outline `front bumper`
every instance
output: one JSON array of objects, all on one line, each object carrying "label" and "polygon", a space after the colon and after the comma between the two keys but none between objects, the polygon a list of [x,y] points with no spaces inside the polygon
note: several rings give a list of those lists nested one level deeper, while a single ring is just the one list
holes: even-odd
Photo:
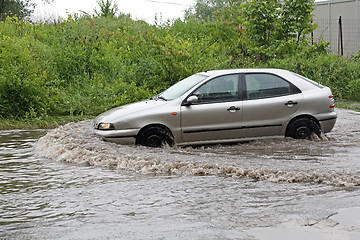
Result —
[{"label": "front bumper", "polygon": [[115,130],[101,130],[95,129],[94,131],[95,135],[96,135],[102,138],[107,141],[119,143],[124,144],[134,144],[135,142],[136,137],[140,129],[135,129]]}]

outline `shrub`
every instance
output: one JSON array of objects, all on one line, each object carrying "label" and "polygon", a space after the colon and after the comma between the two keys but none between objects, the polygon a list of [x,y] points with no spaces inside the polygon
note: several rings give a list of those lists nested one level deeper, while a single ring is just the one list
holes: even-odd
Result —
[{"label": "shrub", "polygon": [[51,108],[49,92],[46,80],[49,73],[46,67],[41,67],[46,61],[46,53],[41,43],[24,38],[16,37],[8,37],[1,40],[0,47],[0,115],[4,117],[21,117],[32,112],[32,116],[46,114]]},{"label": "shrub", "polygon": [[[356,59],[339,58],[328,53],[326,42],[313,46],[304,45],[290,53],[282,52],[279,56],[274,52],[266,53],[267,57],[259,60],[249,50],[247,34],[239,21],[240,8],[225,8],[214,15],[215,21],[200,21],[190,18],[185,21],[178,20],[160,25],[152,26],[142,21],[135,21],[125,14],[116,18],[100,17],[96,18],[76,16],[72,16],[54,23],[31,23],[9,18],[0,24],[0,117],[35,117],[47,115],[96,115],[112,107],[144,99],[155,95],[180,80],[194,73],[207,70],[242,67],[273,67],[291,70],[331,87],[336,97],[351,100],[360,100],[360,62]],[[265,39],[270,45],[274,42],[270,39]]]}]

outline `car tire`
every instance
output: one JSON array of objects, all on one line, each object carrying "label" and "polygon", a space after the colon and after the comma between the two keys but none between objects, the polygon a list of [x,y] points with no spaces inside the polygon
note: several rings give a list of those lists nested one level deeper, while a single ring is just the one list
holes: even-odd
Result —
[{"label": "car tire", "polygon": [[295,139],[303,139],[310,140],[312,136],[313,132],[314,133],[319,136],[320,136],[321,131],[319,125],[314,121],[308,118],[298,118],[300,119],[296,119],[290,123],[286,136],[291,137]]},{"label": "car tire", "polygon": [[139,140],[138,142],[140,145],[157,148],[160,148],[166,145],[172,146],[173,144],[173,138],[171,134],[166,129],[159,127],[151,127],[147,129],[139,136]]}]

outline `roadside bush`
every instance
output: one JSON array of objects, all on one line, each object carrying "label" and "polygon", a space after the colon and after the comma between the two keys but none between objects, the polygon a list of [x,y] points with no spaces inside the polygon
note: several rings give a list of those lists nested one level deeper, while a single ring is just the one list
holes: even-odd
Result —
[{"label": "roadside bush", "polygon": [[[207,70],[246,67],[273,67],[286,69],[296,72],[330,87],[337,98],[360,101],[360,61],[342,58],[328,54],[327,45],[323,43],[314,46],[298,45],[287,52],[266,53],[266,58],[257,58],[256,46],[249,44],[248,32],[241,24],[241,5],[234,9],[230,7],[217,12],[214,16],[215,21],[197,21],[191,17],[184,21],[179,19],[173,22],[152,26],[142,21],[135,21],[125,14],[115,18],[80,16],[70,16],[65,20],[60,20],[54,23],[32,23],[20,21],[15,18],[10,18],[0,23],[0,118],[36,118],[40,116],[79,115],[96,115],[110,108],[144,99],[157,94],[178,81],[194,73]],[[269,52],[275,44],[271,39],[266,39]],[[306,41],[299,34],[302,44]]]},{"label": "roadside bush", "polygon": [[331,88],[335,98],[347,100],[360,101],[360,63],[344,57],[340,57],[329,54],[315,54],[310,57],[306,54],[300,54],[282,59],[275,59],[259,66],[286,69],[297,73]]},{"label": "roadside bush", "polygon": [[0,43],[0,114],[3,117],[15,117],[34,116],[45,114],[45,116],[52,107],[50,99],[49,98],[51,94],[48,88],[46,80],[49,73],[47,68],[43,68],[42,65],[48,61],[47,57],[46,48],[40,43],[30,39],[15,37],[3,39]]}]

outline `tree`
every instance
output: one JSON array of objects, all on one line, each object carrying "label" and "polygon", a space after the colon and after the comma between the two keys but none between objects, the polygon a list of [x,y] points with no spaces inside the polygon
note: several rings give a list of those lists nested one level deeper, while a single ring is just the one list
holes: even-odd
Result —
[{"label": "tree", "polygon": [[235,2],[239,2],[235,0],[197,0],[194,6],[191,7],[186,10],[185,11],[185,19],[189,19],[189,18],[193,17],[198,20],[203,21],[210,20],[214,20],[214,13],[220,9],[226,7],[230,6]]},{"label": "tree", "polygon": [[283,1],[277,0],[248,0],[243,4],[242,13],[245,21],[244,22],[249,40],[249,49],[261,60],[265,58],[277,56],[280,57],[285,54],[291,54],[298,50],[300,46],[305,46],[309,44],[305,36],[316,28],[316,24],[312,23],[312,12],[314,9],[314,0],[287,0]]},{"label": "tree", "polygon": [[30,16],[33,12],[34,10],[35,4],[30,2],[32,0],[0,0],[0,21],[1,21],[5,20],[7,16],[16,16],[20,19],[23,19]]},{"label": "tree", "polygon": [[114,17],[118,11],[118,6],[117,4],[112,2],[112,0],[97,0],[97,2],[100,8],[100,11],[94,10],[96,15],[99,17]]},{"label": "tree", "polygon": [[315,8],[314,0],[285,0],[282,6],[282,10],[280,18],[281,19],[280,24],[280,30],[281,38],[285,39],[288,38],[295,38],[298,43],[304,39],[305,35],[310,33],[315,29],[316,25],[312,23],[313,15],[312,13]]},{"label": "tree", "polygon": [[280,8],[280,0],[251,0],[246,2],[243,6],[243,14],[245,22],[247,32],[249,36],[249,40],[257,47],[262,48],[266,48],[270,47],[275,39],[274,37],[274,33],[277,29],[278,19]]}]

